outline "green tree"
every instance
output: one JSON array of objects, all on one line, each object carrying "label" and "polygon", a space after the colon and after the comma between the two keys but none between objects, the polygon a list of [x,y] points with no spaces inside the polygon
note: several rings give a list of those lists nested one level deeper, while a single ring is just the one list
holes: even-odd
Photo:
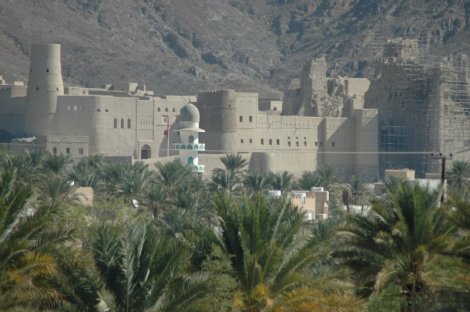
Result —
[{"label": "green tree", "polygon": [[301,176],[301,178],[296,182],[295,187],[301,190],[309,190],[313,187],[318,187],[322,186],[322,182],[320,177],[314,172],[310,171],[305,171]]},{"label": "green tree", "polygon": [[369,201],[371,194],[359,177],[355,176],[352,176],[350,182],[341,184],[343,202],[346,206],[348,212],[350,212],[349,206],[350,204],[357,205],[361,205],[361,213],[363,213],[364,207]]},{"label": "green tree", "polygon": [[260,174],[249,174],[245,176],[243,183],[244,186],[247,194],[250,196],[257,194],[262,194],[266,192],[270,186],[269,182],[269,178],[267,176]]},{"label": "green tree", "polygon": [[49,206],[38,202],[31,187],[17,182],[19,178],[15,170],[10,170],[0,175],[0,310],[6,310],[16,306],[50,307],[55,305],[61,300],[53,287],[44,282],[56,272],[56,264],[52,252],[54,248],[68,240],[69,234],[61,228],[60,224],[56,224],[59,214],[56,206]]},{"label": "green tree", "polygon": [[428,311],[445,303],[447,294],[458,293],[469,286],[467,281],[462,281],[460,277],[466,274],[459,260],[448,255],[452,250],[454,229],[437,207],[438,198],[437,193],[401,182],[396,192],[387,199],[380,199],[372,201],[372,210],[368,216],[358,215],[351,215],[347,224],[340,234],[345,242],[338,255],[354,272],[360,294],[378,296],[387,293],[389,304],[399,301],[400,311]]},{"label": "green tree", "polygon": [[65,172],[69,167],[72,163],[72,160],[69,155],[56,155],[46,154],[46,157],[43,163],[44,170],[48,173],[52,173],[57,176],[65,173]]},{"label": "green tree", "polygon": [[161,184],[166,194],[170,198],[176,195],[180,189],[193,183],[194,177],[192,173],[191,168],[187,166],[183,166],[178,159],[177,159],[172,162],[166,163],[165,164],[159,163],[155,165],[157,169],[157,176],[156,178],[157,182]]},{"label": "green tree", "polygon": [[467,192],[470,185],[470,162],[456,160],[452,162],[452,166],[447,174],[449,185],[453,188],[458,192]]},{"label": "green tree", "polygon": [[293,175],[286,171],[282,171],[284,172],[274,174],[273,172],[269,177],[270,184],[275,190],[279,190],[284,193],[284,192],[289,191],[291,190],[293,182]]},{"label": "green tree", "polygon": [[190,309],[192,303],[203,296],[206,291],[206,276],[199,274],[189,274],[187,271],[191,254],[186,247],[177,240],[165,238],[152,223],[138,221],[129,226],[123,231],[117,226],[106,225],[99,228],[93,246],[95,262],[106,289],[110,296],[101,298],[107,307],[115,311],[143,311],[147,309],[154,311],[185,311]]},{"label": "green tree", "polygon": [[225,170],[232,173],[236,175],[241,175],[243,174],[245,169],[248,164],[248,161],[240,154],[228,154],[220,158],[221,162],[225,165]]},{"label": "green tree", "polygon": [[309,268],[315,263],[319,263],[323,260],[316,251],[320,240],[318,236],[311,236],[311,232],[304,228],[304,216],[286,199],[268,202],[264,197],[258,195],[248,200],[242,200],[239,204],[227,195],[219,194],[214,198],[214,204],[220,216],[223,245],[230,258],[238,283],[234,304],[240,311],[309,311],[318,306],[320,298],[326,298],[318,294],[323,292],[309,287],[311,276],[307,273]]}]

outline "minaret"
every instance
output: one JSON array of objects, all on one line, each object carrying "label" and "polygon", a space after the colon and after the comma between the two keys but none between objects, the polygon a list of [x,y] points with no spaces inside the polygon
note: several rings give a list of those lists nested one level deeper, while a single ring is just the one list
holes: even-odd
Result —
[{"label": "minaret", "polygon": [[176,130],[180,133],[181,143],[177,143],[173,144],[173,148],[179,151],[179,155],[181,164],[190,166],[193,172],[202,173],[205,171],[204,165],[198,164],[198,151],[205,151],[205,144],[199,143],[198,133],[206,131],[199,128],[200,115],[196,106],[190,103],[189,103],[181,108],[178,126]]},{"label": "minaret", "polygon": [[27,96],[25,132],[31,135],[41,136],[48,134],[52,127],[53,118],[56,111],[57,103],[57,95],[64,95],[64,88],[61,67],[61,57],[60,44],[33,44],[31,50],[30,67]]}]

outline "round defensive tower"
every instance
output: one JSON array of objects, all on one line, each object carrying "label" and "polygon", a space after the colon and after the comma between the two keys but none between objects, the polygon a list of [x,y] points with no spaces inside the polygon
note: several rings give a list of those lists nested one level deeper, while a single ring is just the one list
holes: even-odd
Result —
[{"label": "round defensive tower", "polygon": [[236,92],[230,88],[225,90],[211,91],[202,91],[198,93],[197,104],[198,108],[201,113],[201,124],[206,131],[205,138],[208,150],[220,152],[230,152],[236,149],[237,114],[236,101]]},{"label": "round defensive tower", "polygon": [[37,136],[46,135],[50,131],[57,105],[57,95],[64,95],[64,89],[61,66],[61,49],[60,44],[33,44],[31,48],[29,79],[28,84],[25,129],[26,133]]}]

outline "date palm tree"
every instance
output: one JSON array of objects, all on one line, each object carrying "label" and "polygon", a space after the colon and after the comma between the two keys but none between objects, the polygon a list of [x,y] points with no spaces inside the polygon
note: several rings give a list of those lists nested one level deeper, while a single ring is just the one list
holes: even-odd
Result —
[{"label": "date palm tree", "polygon": [[295,187],[301,190],[309,190],[313,187],[318,187],[322,186],[322,181],[320,177],[315,173],[317,172],[310,171],[306,171],[304,172],[303,172],[300,178],[295,184]]},{"label": "date palm tree", "polygon": [[452,162],[452,166],[447,174],[449,185],[453,188],[458,192],[467,192],[470,185],[470,162],[456,160]]},{"label": "date palm tree", "polygon": [[157,174],[156,181],[161,184],[164,190],[168,197],[173,197],[177,193],[180,188],[192,183],[194,177],[190,168],[182,165],[178,159],[177,159],[172,162],[166,163],[158,163],[155,165],[157,169]]},{"label": "date palm tree", "polygon": [[52,173],[56,175],[60,175],[64,173],[67,168],[71,165],[72,161],[72,160],[69,155],[55,155],[47,154],[47,155],[44,161],[43,166],[46,173]]},{"label": "date palm tree", "polygon": [[244,186],[247,194],[251,196],[257,194],[261,194],[268,190],[270,186],[268,177],[264,175],[256,174],[249,174],[245,176],[243,183]]},{"label": "date palm tree", "polygon": [[0,310],[5,310],[17,306],[53,306],[60,301],[57,292],[44,281],[56,273],[56,264],[51,251],[54,247],[63,243],[68,240],[69,234],[58,225],[54,221],[58,215],[57,207],[45,205],[38,202],[31,187],[17,182],[19,178],[15,170],[11,170],[0,175]]},{"label": "date palm tree", "polygon": [[361,213],[363,213],[364,207],[368,202],[372,194],[368,191],[365,185],[358,176],[352,176],[349,183],[342,183],[341,185],[343,202],[346,206],[348,212],[350,212],[349,206],[350,204],[357,205],[361,205]]},{"label": "date palm tree", "polygon": [[243,174],[244,168],[248,165],[248,161],[240,154],[228,154],[220,158],[221,162],[224,164],[225,168],[226,171],[239,175]]},{"label": "date palm tree", "polygon": [[16,179],[16,183],[29,184],[32,186],[36,186],[38,182],[42,180],[43,175],[42,168],[47,155],[46,153],[38,150],[31,151],[27,151],[21,154],[15,155],[4,155],[0,156],[0,171],[6,172],[8,171],[12,172],[14,171],[18,177],[21,177],[21,179]]},{"label": "date palm tree", "polygon": [[259,195],[238,202],[226,195],[218,194],[214,199],[213,203],[219,214],[221,222],[221,237],[225,251],[229,254],[233,268],[237,277],[238,285],[235,295],[235,306],[241,311],[311,311],[325,294],[321,290],[315,291],[310,285],[309,268],[313,268],[316,263],[319,267],[324,258],[325,252],[319,245],[329,239],[332,235],[314,235],[304,227],[304,215],[286,199],[269,202],[263,197]]},{"label": "date palm tree", "polygon": [[106,289],[110,295],[101,298],[104,304],[113,311],[185,311],[189,309],[192,303],[205,294],[206,276],[194,273],[190,275],[187,270],[191,254],[178,240],[170,239],[161,235],[153,223],[138,221],[124,229],[109,225],[105,225],[99,228],[93,246],[93,251],[95,262]]},{"label": "date palm tree", "polygon": [[280,173],[272,174],[269,176],[270,184],[275,190],[280,190],[281,192],[285,192],[290,190],[292,186],[293,182],[293,175],[287,172],[288,171],[284,171]]},{"label": "date palm tree", "polygon": [[436,303],[443,304],[446,294],[458,293],[463,289],[468,289],[468,280],[462,279],[462,274],[467,275],[458,260],[447,255],[452,251],[454,228],[437,207],[438,198],[437,193],[401,182],[396,192],[386,199],[377,199],[372,202],[372,209],[369,216],[351,215],[345,229],[338,234],[344,239],[344,245],[337,255],[353,270],[359,287],[359,293],[366,296],[372,295],[379,296],[386,292],[391,300],[399,303],[401,311],[430,311]]}]

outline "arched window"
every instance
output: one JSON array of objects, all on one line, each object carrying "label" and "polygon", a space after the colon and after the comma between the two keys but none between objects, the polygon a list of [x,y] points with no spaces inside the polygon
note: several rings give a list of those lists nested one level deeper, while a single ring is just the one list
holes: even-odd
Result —
[{"label": "arched window", "polygon": [[151,158],[151,150],[150,146],[146,144],[146,145],[143,146],[141,150],[141,159],[147,159]]},{"label": "arched window", "polygon": [[194,143],[194,136],[192,135],[190,135],[188,139],[189,143],[192,143],[190,144]]},{"label": "arched window", "polygon": [[121,119],[121,128],[124,128],[124,119]]},{"label": "arched window", "polygon": [[127,126],[130,130],[131,126],[131,119],[128,119],[127,122]]},{"label": "arched window", "polygon": [[188,160],[188,165],[192,165],[191,166],[193,165],[193,161],[194,161],[193,157],[189,157]]},{"label": "arched window", "polygon": [[117,128],[117,118],[114,118],[114,128]]}]

